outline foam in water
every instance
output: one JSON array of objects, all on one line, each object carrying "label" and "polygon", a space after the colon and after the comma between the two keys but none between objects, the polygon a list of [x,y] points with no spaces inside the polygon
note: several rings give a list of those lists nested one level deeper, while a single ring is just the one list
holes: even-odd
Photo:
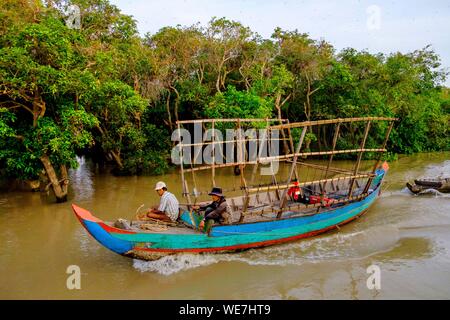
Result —
[{"label": "foam in water", "polygon": [[133,267],[142,272],[155,272],[165,275],[170,275],[182,271],[203,266],[207,266],[219,262],[229,262],[233,261],[245,263],[251,265],[277,265],[281,266],[294,265],[300,265],[307,262],[313,263],[330,260],[355,259],[364,257],[390,249],[399,241],[399,232],[397,228],[392,226],[383,226],[379,227],[372,227],[367,230],[344,234],[340,233],[316,238],[303,240],[287,244],[260,249],[249,250],[241,253],[227,254],[178,254],[164,257],[156,261],[148,261],[134,260]]},{"label": "foam in water", "polygon": [[142,272],[156,272],[165,275],[169,275],[180,271],[208,265],[221,261],[216,257],[212,255],[208,254],[203,255],[193,254],[177,254],[175,255],[167,256],[155,261],[151,261],[133,260],[133,267]]},{"label": "foam in water", "polygon": [[450,194],[446,194],[442,193],[437,190],[430,188],[431,189],[426,189],[419,192],[419,195],[423,195],[427,194],[434,195],[436,197],[443,197],[445,198],[450,197]]}]

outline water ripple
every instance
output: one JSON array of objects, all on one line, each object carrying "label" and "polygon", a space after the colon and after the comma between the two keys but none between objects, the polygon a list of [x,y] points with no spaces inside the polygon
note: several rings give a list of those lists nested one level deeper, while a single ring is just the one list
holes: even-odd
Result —
[{"label": "water ripple", "polygon": [[284,245],[270,247],[262,249],[255,249],[246,251],[241,253],[227,254],[178,254],[164,257],[156,261],[149,261],[133,260],[133,267],[141,272],[155,272],[164,275],[170,275],[182,271],[221,262],[231,262],[233,261],[245,263],[251,265],[281,266],[294,265],[300,265],[307,262],[312,263],[331,260],[337,260],[361,258],[381,252],[385,251],[395,246],[399,239],[399,231],[396,227],[388,226],[374,227],[364,231],[359,231],[351,233],[337,233],[332,235],[319,237],[308,240],[299,241]]}]

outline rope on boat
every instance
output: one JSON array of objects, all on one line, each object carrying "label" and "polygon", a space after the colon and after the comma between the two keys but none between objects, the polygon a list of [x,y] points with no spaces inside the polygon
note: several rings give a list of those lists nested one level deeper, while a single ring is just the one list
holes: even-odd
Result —
[{"label": "rope on boat", "polygon": [[158,232],[162,231],[166,231],[169,229],[168,226],[155,224],[151,223],[152,224],[143,224],[139,226],[141,229],[151,231]]},{"label": "rope on boat", "polygon": [[181,224],[177,222],[172,222],[164,221],[153,218],[148,217],[145,212],[145,215],[138,215],[136,216],[136,220],[141,221],[147,221],[151,223],[143,224],[141,225],[151,225],[151,224],[155,225],[171,227],[179,227],[183,224]]}]

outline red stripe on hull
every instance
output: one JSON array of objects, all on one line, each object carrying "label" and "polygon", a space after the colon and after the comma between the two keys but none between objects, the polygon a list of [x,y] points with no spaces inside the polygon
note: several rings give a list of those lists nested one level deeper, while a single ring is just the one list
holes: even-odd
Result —
[{"label": "red stripe on hull", "polygon": [[237,245],[224,247],[208,248],[182,249],[154,249],[150,248],[134,247],[133,250],[141,251],[156,252],[178,253],[183,252],[197,253],[206,252],[233,251],[237,250],[255,248],[268,246],[292,241],[315,236],[333,229],[350,222],[364,214],[368,210],[366,209],[359,214],[338,224],[322,229],[299,235],[281,239],[258,242],[247,244]]},{"label": "red stripe on hull", "polygon": [[102,227],[105,231],[109,233],[130,234],[135,234],[136,232],[121,229],[109,226],[106,224],[101,220],[95,217],[88,211],[73,204],[72,203],[72,207],[75,214],[78,219],[83,226],[87,229],[84,223],[85,220],[96,223]]},{"label": "red stripe on hull", "polygon": [[98,224],[107,232],[110,233],[128,234],[136,234],[136,232],[132,231],[131,231],[120,229],[113,227],[109,226],[106,224],[102,222]]}]

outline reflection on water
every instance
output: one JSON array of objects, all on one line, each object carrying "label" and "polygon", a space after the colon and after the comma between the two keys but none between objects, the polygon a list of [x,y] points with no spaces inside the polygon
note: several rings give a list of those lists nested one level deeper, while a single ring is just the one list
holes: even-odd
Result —
[{"label": "reflection on water", "polygon": [[[98,244],[81,226],[71,211],[72,202],[90,210],[104,220],[113,220],[119,217],[130,218],[143,202],[148,207],[160,200],[152,187],[159,180],[165,180],[171,191],[177,195],[181,193],[180,178],[176,172],[160,177],[115,177],[108,174],[93,174],[93,165],[83,158],[78,158],[79,168],[70,171],[71,186],[68,203],[56,204],[37,193],[4,193],[0,195],[0,274],[7,275],[0,278],[0,298],[73,298],[190,299],[293,299],[332,298],[343,299],[416,298],[450,298],[450,199],[448,195],[413,196],[405,187],[405,183],[416,178],[450,173],[450,153],[436,153],[403,157],[391,163],[381,197],[365,215],[335,232],[287,244],[233,254],[213,255],[194,255],[184,254],[167,257],[155,262],[138,261],[118,256]],[[83,272],[81,291],[69,291],[65,286],[67,265],[78,264]],[[372,264],[378,264],[382,271],[382,289],[378,291],[367,290],[367,267]],[[232,188],[238,178],[229,171],[217,172],[216,181],[225,188]],[[197,181],[199,189],[210,189],[211,182],[200,175]]]},{"label": "reflection on water", "polygon": [[73,201],[77,202],[92,198],[94,192],[94,188],[92,176],[92,164],[87,162],[84,156],[75,156],[79,166],[75,169],[69,169],[69,176],[71,184],[71,189],[73,193]]}]

